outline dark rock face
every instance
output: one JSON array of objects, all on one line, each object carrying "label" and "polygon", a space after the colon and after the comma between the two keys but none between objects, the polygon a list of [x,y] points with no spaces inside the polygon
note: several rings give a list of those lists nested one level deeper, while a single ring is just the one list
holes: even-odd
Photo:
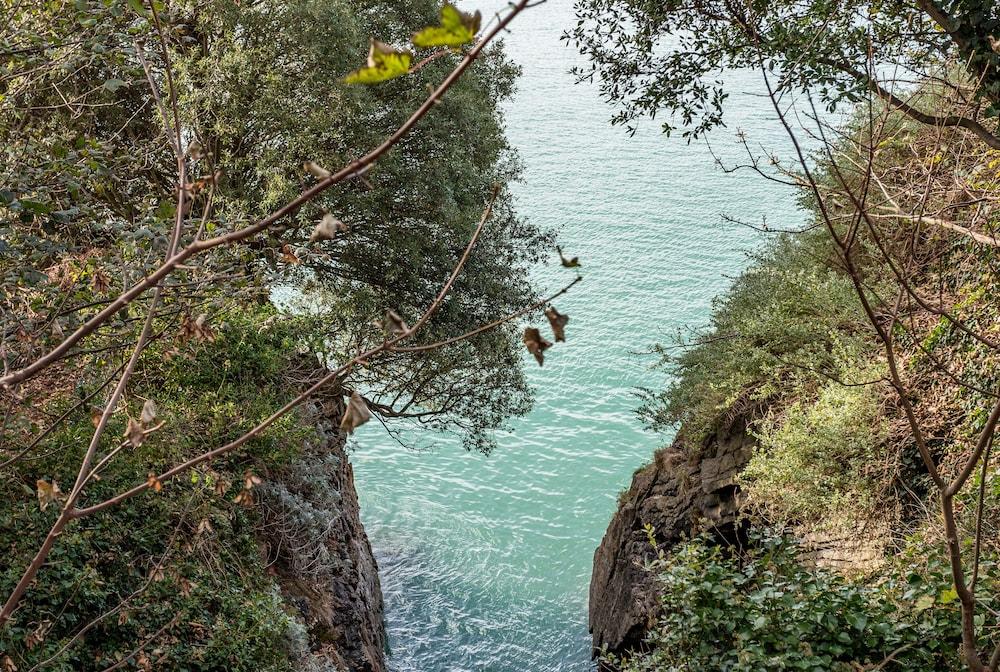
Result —
[{"label": "dark rock face", "polygon": [[595,651],[606,645],[610,651],[620,653],[639,646],[646,631],[657,616],[658,606],[653,576],[642,567],[656,556],[643,526],[652,525],[658,546],[668,548],[694,532],[710,529],[725,544],[739,543],[743,532],[736,521],[742,499],[734,478],[750,460],[755,440],[747,433],[745,420],[740,417],[726,422],[706,440],[698,457],[689,460],[676,445],[657,452],[653,462],[635,473],[630,488],[620,499],[618,508],[595,555],[590,589],[589,618]]},{"label": "dark rock face", "polygon": [[[268,539],[270,562],[287,603],[305,626],[308,641],[300,643],[298,669],[307,672],[385,672],[386,641],[383,614],[383,600],[376,560],[361,522],[352,466],[344,449],[346,436],[337,429],[326,428],[323,441],[306,454],[298,476],[292,473],[281,487],[286,499],[294,497],[290,511],[303,511],[312,516],[304,526],[286,511],[273,514],[268,526],[273,529],[283,526],[284,539]],[[307,533],[318,514],[321,533],[302,544],[303,528]],[[287,552],[290,541],[298,541],[300,550]],[[307,562],[302,562],[302,554],[307,554]],[[332,412],[329,417],[340,417]]]}]

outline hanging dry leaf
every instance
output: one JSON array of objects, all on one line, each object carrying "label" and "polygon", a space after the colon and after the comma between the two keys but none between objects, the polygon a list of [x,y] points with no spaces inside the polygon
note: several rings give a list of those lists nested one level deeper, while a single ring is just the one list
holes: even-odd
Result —
[{"label": "hanging dry leaf", "polygon": [[281,259],[286,263],[296,265],[301,264],[301,261],[290,244],[285,244],[281,249],[282,254]]},{"label": "hanging dry leaf", "polygon": [[208,519],[204,519],[199,522],[197,529],[197,534],[204,534],[211,533],[214,529],[209,520]]},{"label": "hanging dry leaf", "polygon": [[151,472],[148,475],[147,484],[153,491],[158,493],[162,491],[163,487],[162,483],[157,477],[155,473]]},{"label": "hanging dry leaf", "polygon": [[155,403],[152,399],[147,399],[144,403],[141,414],[140,420],[143,426],[148,427],[153,423],[156,417],[157,411]]},{"label": "hanging dry leaf", "polygon": [[409,329],[407,325],[399,315],[394,310],[387,310],[384,320],[376,321],[375,324],[389,335],[395,337],[404,335]]},{"label": "hanging dry leaf", "polygon": [[91,420],[94,427],[96,428],[100,423],[101,419],[103,415],[104,409],[97,406],[93,406],[90,411]]},{"label": "hanging dry leaf", "polygon": [[220,496],[224,495],[227,491],[230,485],[225,481],[217,478],[214,489],[216,494]]},{"label": "hanging dry leaf", "polygon": [[531,327],[527,327],[524,331],[523,340],[529,352],[533,355],[541,367],[544,361],[544,351],[553,345],[544,339],[537,328]]},{"label": "hanging dry leaf", "polygon": [[194,161],[201,159],[204,154],[204,149],[200,141],[196,139],[189,143],[186,154]]},{"label": "hanging dry leaf", "polygon": [[325,179],[331,177],[331,172],[327,170],[315,162],[311,161],[308,161],[303,164],[305,170],[318,179]]},{"label": "hanging dry leaf", "polygon": [[349,434],[353,433],[355,429],[369,421],[371,414],[363,398],[357,391],[353,391],[348,401],[344,415],[340,424],[340,428]]},{"label": "hanging dry leaf", "polygon": [[309,243],[313,243],[319,241],[332,239],[339,233],[346,233],[349,228],[346,224],[327,212],[321,219],[314,229],[309,239]]},{"label": "hanging dry leaf", "polygon": [[157,565],[152,569],[150,573],[150,577],[154,582],[158,582],[163,581],[166,577],[161,566]]},{"label": "hanging dry leaf", "polygon": [[18,672],[18,668],[14,662],[9,656],[5,655],[3,658],[3,672]]},{"label": "hanging dry leaf", "polygon": [[43,620],[25,639],[25,645],[29,650],[33,649],[44,641],[49,630],[52,624],[50,620]]},{"label": "hanging dry leaf", "polygon": [[563,267],[571,268],[580,267],[581,265],[579,261],[578,257],[567,258],[563,253],[561,247],[557,246],[557,251],[559,254],[561,263]]},{"label": "hanging dry leaf", "polygon": [[568,315],[561,314],[553,306],[549,306],[544,313],[548,320],[555,338],[556,342],[565,342],[565,327],[569,321]]},{"label": "hanging dry leaf", "polygon": [[36,492],[39,503],[40,510],[44,511],[50,503],[58,502],[62,497],[62,493],[57,482],[54,479],[51,483],[40,479],[36,481]]},{"label": "hanging dry leaf", "polygon": [[62,326],[58,320],[53,320],[51,329],[53,336],[57,339],[62,339],[64,336],[64,332]]},{"label": "hanging dry leaf", "polygon": [[208,324],[208,319],[207,315],[203,313],[193,320],[190,315],[186,314],[182,317],[180,330],[178,337],[182,342],[186,343],[191,340],[215,342],[215,333]]},{"label": "hanging dry leaf", "polygon": [[145,437],[145,432],[141,423],[130,417],[129,416],[126,430],[124,436],[132,446],[137,448],[141,446]]}]

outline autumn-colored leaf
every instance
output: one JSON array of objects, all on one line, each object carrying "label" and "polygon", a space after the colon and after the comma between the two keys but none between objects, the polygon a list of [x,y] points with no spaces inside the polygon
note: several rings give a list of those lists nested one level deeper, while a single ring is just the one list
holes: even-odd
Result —
[{"label": "autumn-colored leaf", "polygon": [[350,229],[346,224],[332,215],[328,213],[323,216],[314,229],[309,239],[309,243],[313,243],[319,241],[332,239],[339,233],[345,233]]},{"label": "autumn-colored leaf", "polygon": [[410,329],[402,318],[393,310],[388,310],[383,320],[376,321],[376,325],[392,337],[397,337],[405,334]]},{"label": "autumn-colored leaf", "polygon": [[141,446],[145,438],[145,432],[141,423],[133,418],[129,417],[126,429],[124,436],[132,446],[137,448]]},{"label": "autumn-colored leaf", "polygon": [[544,351],[553,345],[544,339],[537,328],[531,327],[527,327],[524,331],[523,340],[529,352],[533,355],[540,366],[544,364]]},{"label": "autumn-colored leaf", "polygon": [[363,398],[357,391],[353,391],[348,401],[344,415],[340,424],[340,428],[350,434],[354,432],[356,428],[364,424],[370,420],[371,414]]},{"label": "autumn-colored leaf", "polygon": [[221,479],[217,479],[215,483],[214,489],[216,494],[220,496],[225,495],[230,485],[225,481]]},{"label": "autumn-colored leaf", "polygon": [[39,503],[40,510],[44,511],[50,503],[58,502],[62,497],[62,493],[57,482],[54,480],[50,483],[44,480],[40,479],[36,481],[36,492]]},{"label": "autumn-colored leaf", "polygon": [[197,534],[204,534],[211,533],[214,529],[209,520],[208,519],[204,519],[199,522],[197,529]]},{"label": "autumn-colored leaf", "polygon": [[312,161],[308,161],[303,164],[303,168],[309,173],[318,179],[325,179],[331,177],[331,172],[321,166],[317,163]]},{"label": "autumn-colored leaf", "polygon": [[3,661],[3,672],[18,672],[18,668],[12,659],[8,656],[4,654]]},{"label": "autumn-colored leaf", "polygon": [[249,470],[244,472],[244,489],[250,490],[257,485],[259,485],[262,483],[262,479],[261,479]]},{"label": "autumn-colored leaf", "polygon": [[97,406],[93,406],[90,411],[90,416],[93,425],[96,429],[99,425],[102,417],[105,410]]},{"label": "autumn-colored leaf", "polygon": [[155,473],[151,472],[148,475],[147,484],[153,491],[158,493],[162,491],[163,485],[161,481],[157,477]]},{"label": "autumn-colored leaf", "polygon": [[449,2],[445,2],[440,12],[440,25],[427,27],[417,33],[413,37],[413,43],[419,48],[440,47],[457,47],[473,41],[480,28],[482,15],[480,11],[471,14],[460,11]]},{"label": "autumn-colored leaf", "polygon": [[98,269],[93,274],[91,282],[93,291],[97,294],[106,294],[110,286],[110,277],[102,270]]},{"label": "autumn-colored leaf", "polygon": [[573,268],[580,267],[581,265],[578,257],[567,258],[563,253],[561,247],[557,246],[557,251],[559,254],[561,263],[563,267],[569,268]]},{"label": "autumn-colored leaf", "polygon": [[254,505],[254,499],[251,491],[244,489],[243,488],[232,501],[245,507],[250,508]]},{"label": "autumn-colored leaf", "polygon": [[281,259],[286,263],[296,265],[301,264],[301,261],[295,253],[294,248],[289,244],[285,244],[281,249],[282,254]]},{"label": "autumn-colored leaf", "polygon": [[155,582],[161,582],[166,578],[162,568],[159,564],[151,570],[150,575],[151,580]]},{"label": "autumn-colored leaf", "polygon": [[182,317],[180,332],[178,336],[181,341],[186,343],[192,339],[211,342],[215,342],[215,333],[208,324],[208,319],[207,314],[202,313],[193,320],[190,315],[186,314]]},{"label": "autumn-colored leaf", "polygon": [[569,321],[569,316],[558,312],[553,306],[549,306],[545,311],[545,315],[548,320],[556,341],[561,342],[565,342],[565,327]]},{"label": "autumn-colored leaf", "polygon": [[412,53],[406,50],[400,50],[372,38],[366,65],[346,75],[342,81],[348,84],[371,84],[389,80],[406,74],[409,70],[412,59]]},{"label": "autumn-colored leaf", "polygon": [[44,641],[49,630],[52,624],[50,620],[43,620],[25,639],[25,645],[29,650],[33,649]]},{"label": "autumn-colored leaf", "polygon": [[155,403],[152,399],[147,399],[144,403],[140,418],[142,425],[146,427],[150,426],[156,418],[157,410]]}]

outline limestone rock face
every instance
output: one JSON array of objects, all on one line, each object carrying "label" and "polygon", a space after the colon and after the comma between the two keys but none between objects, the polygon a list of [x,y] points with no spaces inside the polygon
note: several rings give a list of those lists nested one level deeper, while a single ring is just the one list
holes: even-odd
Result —
[{"label": "limestone rock face", "polygon": [[658,608],[653,578],[642,566],[656,556],[644,527],[651,524],[658,546],[668,548],[692,533],[709,529],[725,544],[738,543],[743,533],[736,523],[742,497],[734,479],[749,461],[754,445],[743,418],[727,420],[706,442],[697,458],[687,458],[676,445],[657,452],[653,462],[634,473],[630,489],[619,499],[619,506],[595,554],[590,590],[589,610],[590,626],[595,652],[605,645],[610,651],[620,653],[639,645]]}]

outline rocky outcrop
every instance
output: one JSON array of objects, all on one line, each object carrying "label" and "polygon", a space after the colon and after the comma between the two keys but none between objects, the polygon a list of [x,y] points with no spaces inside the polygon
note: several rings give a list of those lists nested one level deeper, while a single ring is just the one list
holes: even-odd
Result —
[{"label": "rocky outcrop", "polygon": [[383,614],[383,602],[377,564],[360,518],[352,466],[344,449],[346,436],[330,422],[342,414],[339,397],[332,408],[317,412],[327,417],[320,425],[318,444],[307,447],[300,463],[280,476],[267,494],[265,519],[269,562],[288,605],[305,629],[292,649],[298,648],[298,668],[304,672],[385,672],[386,641]]},{"label": "rocky outcrop", "polygon": [[728,419],[705,441],[699,454],[689,457],[676,444],[658,452],[652,462],[635,473],[630,488],[619,498],[619,506],[595,554],[590,590],[590,625],[595,651],[603,647],[619,653],[638,646],[658,609],[654,578],[643,566],[656,556],[645,527],[649,524],[659,548],[668,548],[694,532],[710,529],[725,544],[739,543],[744,533],[737,519],[742,498],[735,478],[751,457],[754,441],[747,431],[745,418]]}]

